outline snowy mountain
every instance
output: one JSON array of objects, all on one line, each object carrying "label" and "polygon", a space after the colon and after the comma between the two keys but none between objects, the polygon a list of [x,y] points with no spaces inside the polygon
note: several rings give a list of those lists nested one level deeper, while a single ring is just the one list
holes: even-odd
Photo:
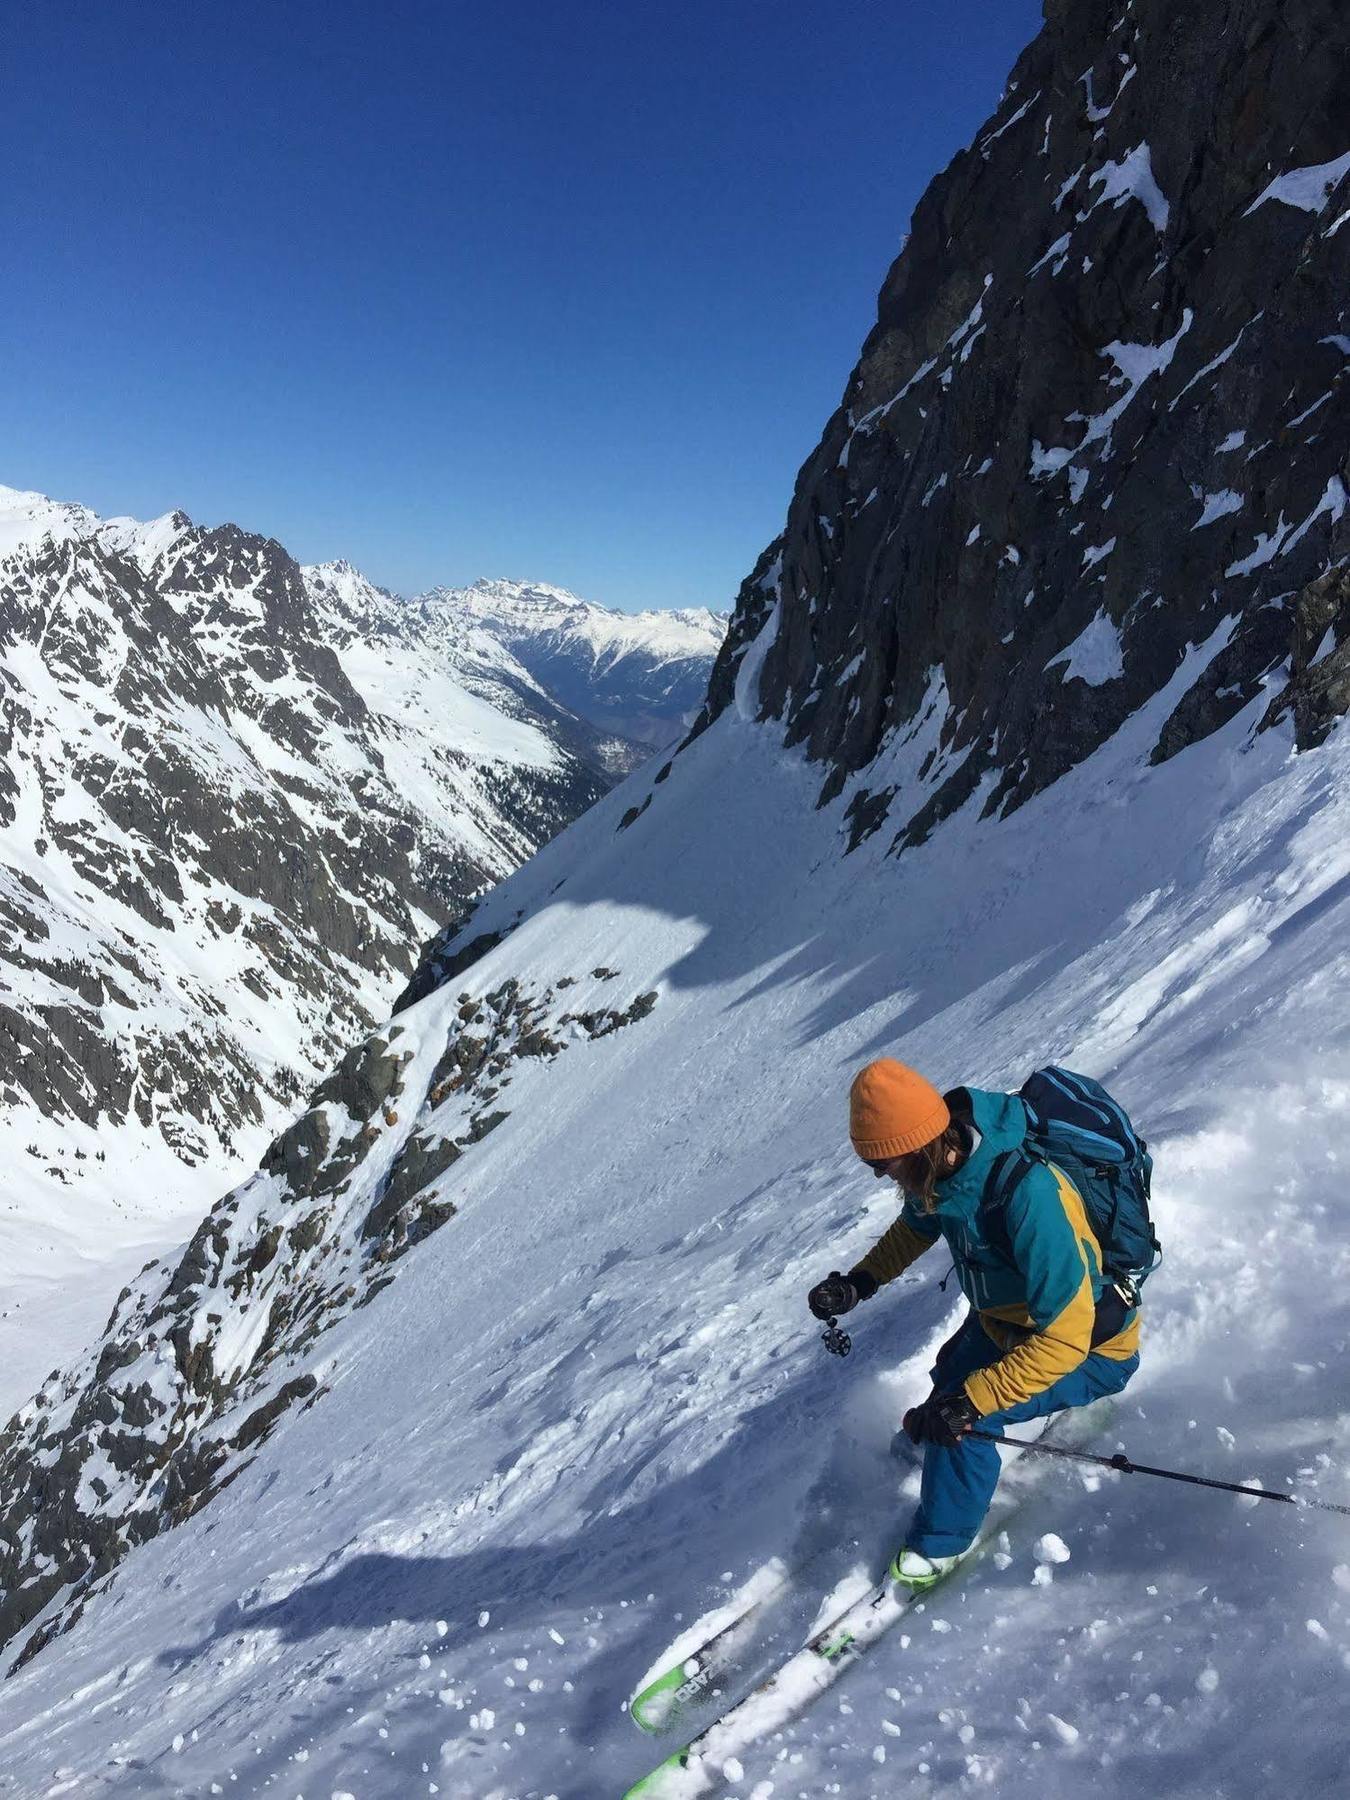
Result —
[{"label": "snowy mountain", "polygon": [[429,614],[447,614],[457,631],[474,624],[502,642],[542,685],[581,716],[627,742],[615,748],[614,767],[627,771],[651,751],[669,747],[681,734],[704,700],[710,667],[726,636],[728,617],[703,608],[625,613],[582,600],[558,587],[501,580],[481,580],[468,589],[434,588],[416,603]]},{"label": "snowy mountain", "polygon": [[[1350,1505],[1350,1440],[1341,1375],[1350,1245],[1340,1173],[1349,1100],[1350,761],[1346,482],[1347,17],[1327,0],[1204,0],[1190,8],[1053,1],[993,120],[924,197],[842,406],[800,475],[784,531],[749,578],[690,741],[601,800],[443,938],[424,993],[351,1052],[185,1248],[130,1283],[102,1339],[21,1411],[0,1448],[0,1625],[19,1670],[0,1695],[5,1774],[15,1792],[434,1794],[469,1800],[617,1797],[664,1753],[624,1718],[623,1702],[675,1639],[776,1565],[799,1569],[765,1647],[788,1645],[875,1573],[912,1501],[887,1442],[963,1308],[931,1257],[857,1313],[848,1362],[825,1355],[804,1291],[874,1243],[896,1210],[847,1145],[845,1090],[861,1060],[891,1052],[947,1084],[1008,1087],[1051,1057],[1108,1080],[1150,1139],[1164,1262],[1147,1289],[1143,1365],[1108,1431],[1137,1458]],[[1343,1786],[1339,1701],[1350,1656],[1350,1573],[1339,1519],[1149,1482],[1037,1470],[1008,1538],[817,1708],[715,1771],[735,1795],[1053,1794],[1332,1795]]]},{"label": "snowy mountain", "polygon": [[10,1178],[0,1225],[0,1337],[8,1379],[37,1380],[47,1348],[25,1329],[24,1307],[63,1305],[73,1265],[120,1241],[139,1267],[152,1221],[190,1202],[198,1212],[230,1172],[247,1167],[320,1072],[387,1009],[428,937],[609,787],[605,738],[545,693],[499,643],[480,632],[408,630],[417,619],[348,570],[345,586],[303,573],[279,545],[228,526],[209,531],[176,512],[146,525],[0,488],[0,646],[5,758],[0,780],[4,1083],[0,1121]]}]

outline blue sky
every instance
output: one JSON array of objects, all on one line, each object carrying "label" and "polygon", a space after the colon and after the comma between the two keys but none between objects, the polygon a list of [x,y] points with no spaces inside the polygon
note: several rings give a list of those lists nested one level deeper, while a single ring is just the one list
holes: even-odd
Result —
[{"label": "blue sky", "polygon": [[921,190],[993,109],[1012,61],[1040,24],[1033,1],[687,0],[687,4],[506,0],[474,5],[295,0],[36,4],[10,10],[0,144],[11,283],[0,350],[0,481],[147,517],[179,505],[206,523],[229,519],[276,536],[305,561],[344,556],[401,592],[493,574],[551,580],[613,605],[728,604],[759,550],[779,529],[797,469],[818,438],[874,316],[875,296]]}]

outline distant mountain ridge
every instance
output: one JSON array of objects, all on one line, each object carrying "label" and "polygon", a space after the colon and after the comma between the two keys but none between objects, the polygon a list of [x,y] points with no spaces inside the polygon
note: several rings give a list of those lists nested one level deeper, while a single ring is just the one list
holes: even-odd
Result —
[{"label": "distant mountain ridge", "polygon": [[705,609],[654,610],[626,613],[583,599],[552,585],[484,578],[466,589],[433,588],[410,603],[418,609],[446,611],[455,619],[481,626],[506,647],[558,699],[597,726],[639,746],[620,766],[627,767],[676,740],[703,702],[712,665],[726,637],[730,616]]}]

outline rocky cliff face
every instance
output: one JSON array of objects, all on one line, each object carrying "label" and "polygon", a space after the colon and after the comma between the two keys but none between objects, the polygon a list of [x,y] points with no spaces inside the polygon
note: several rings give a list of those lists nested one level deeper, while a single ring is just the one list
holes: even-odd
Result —
[{"label": "rocky cliff face", "polygon": [[1350,326],[1350,71],[1343,9],[1330,0],[1210,0],[1184,8],[1119,0],[1049,0],[1044,31],[1018,61],[996,115],[925,194],[881,293],[877,320],[838,409],[799,477],[784,531],[743,587],[703,722],[739,698],[820,765],[822,801],[846,794],[854,837],[883,829],[904,846],[972,798],[985,814],[1010,810],[1080,761],[1176,672],[1192,646],[1219,646],[1163,728],[1153,755],[1166,759],[1229,719],[1293,660],[1299,741],[1310,744],[1345,702],[1350,634],[1343,583],[1326,579],[1347,558]]}]

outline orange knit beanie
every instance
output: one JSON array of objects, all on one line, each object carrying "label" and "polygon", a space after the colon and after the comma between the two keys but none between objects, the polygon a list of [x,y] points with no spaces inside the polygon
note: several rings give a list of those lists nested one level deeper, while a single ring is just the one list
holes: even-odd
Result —
[{"label": "orange knit beanie", "polygon": [[868,1063],[853,1080],[850,1091],[850,1136],[856,1153],[866,1161],[879,1161],[911,1153],[940,1136],[950,1122],[950,1112],[941,1094],[920,1074],[892,1058],[884,1058]]}]

